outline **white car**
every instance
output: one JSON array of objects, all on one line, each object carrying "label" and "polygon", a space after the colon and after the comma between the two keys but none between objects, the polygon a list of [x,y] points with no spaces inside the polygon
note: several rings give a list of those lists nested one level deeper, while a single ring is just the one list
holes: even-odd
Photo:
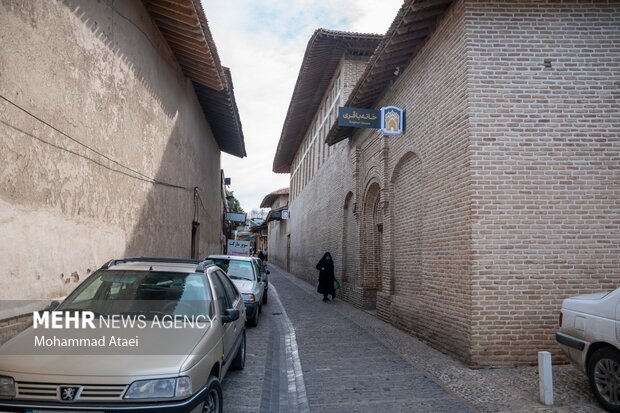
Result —
[{"label": "white car", "polygon": [[247,318],[247,324],[252,327],[257,327],[259,320],[259,315],[262,311],[262,305],[267,303],[267,288],[260,269],[258,265],[252,257],[244,256],[218,255],[209,255],[207,259],[211,261],[225,272],[242,294]]},{"label": "white car", "polygon": [[620,412],[620,288],[610,292],[603,292],[567,298],[563,302],[560,317],[560,328],[556,335],[556,339],[562,349],[573,363],[587,375],[593,392],[601,405],[607,410],[613,412]]}]

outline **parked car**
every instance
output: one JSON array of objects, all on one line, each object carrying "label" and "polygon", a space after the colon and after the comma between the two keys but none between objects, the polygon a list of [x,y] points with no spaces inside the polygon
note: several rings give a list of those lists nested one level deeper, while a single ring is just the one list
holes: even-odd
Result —
[{"label": "parked car", "polygon": [[602,292],[568,298],[563,301],[560,317],[560,328],[556,335],[556,339],[571,362],[587,375],[592,390],[602,407],[611,412],[620,412],[620,288],[610,292]]},{"label": "parked car", "polygon": [[264,261],[257,257],[252,257],[252,258],[256,263],[259,267],[262,279],[265,283],[265,292],[263,296],[262,303],[263,304],[267,304],[268,296],[268,291],[269,283],[268,276],[271,272],[267,269],[267,265]]},{"label": "parked car", "polygon": [[263,279],[259,266],[253,258],[248,256],[210,255],[207,259],[212,261],[218,266],[223,269],[242,294],[244,302],[249,326],[256,327],[259,321],[259,316],[262,311],[262,304],[268,300],[265,297],[266,291],[266,283]]},{"label": "parked car", "polygon": [[[152,334],[149,340],[141,339],[148,350],[137,349],[138,354],[129,354],[129,349],[112,354],[100,354],[109,349],[70,349],[68,354],[52,354],[52,349],[42,349],[32,354],[28,350],[39,331],[35,324],[0,347],[0,412],[128,412],[223,412],[221,381],[229,369],[243,369],[245,362],[245,309],[239,292],[222,270],[209,261],[153,258],[129,258],[110,261],[94,273],[61,303],[52,303],[47,314],[74,317],[97,316],[96,320],[133,315],[153,324],[156,318],[178,316],[190,321],[201,317],[205,325],[186,328],[140,330],[141,334]],[[102,331],[86,328],[78,330],[92,339],[102,337]],[[69,334],[68,329],[54,330],[54,338]]]}]

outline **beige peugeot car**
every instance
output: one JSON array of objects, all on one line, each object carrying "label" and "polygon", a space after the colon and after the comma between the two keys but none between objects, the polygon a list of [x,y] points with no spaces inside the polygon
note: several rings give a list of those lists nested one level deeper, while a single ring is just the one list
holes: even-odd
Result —
[{"label": "beige peugeot car", "polygon": [[209,261],[150,258],[130,258],[110,261],[91,276],[61,303],[53,303],[48,310],[35,313],[32,326],[0,347],[0,412],[50,413],[55,412],[223,412],[223,401],[220,383],[229,369],[243,369],[245,362],[245,307],[240,293],[221,269]]}]

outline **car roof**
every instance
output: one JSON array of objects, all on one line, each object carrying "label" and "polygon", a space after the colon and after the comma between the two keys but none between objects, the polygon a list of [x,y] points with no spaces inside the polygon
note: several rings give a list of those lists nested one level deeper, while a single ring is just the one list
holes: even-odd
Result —
[{"label": "car roof", "polygon": [[231,260],[248,261],[252,261],[253,257],[244,256],[226,255],[210,255],[206,258],[209,259],[227,259]]},{"label": "car roof", "polygon": [[185,259],[171,258],[147,257],[134,257],[130,258],[123,258],[109,261],[101,269],[114,270],[125,270],[129,269],[139,271],[162,271],[188,273],[205,272],[211,266],[215,267],[212,261],[206,260]]}]

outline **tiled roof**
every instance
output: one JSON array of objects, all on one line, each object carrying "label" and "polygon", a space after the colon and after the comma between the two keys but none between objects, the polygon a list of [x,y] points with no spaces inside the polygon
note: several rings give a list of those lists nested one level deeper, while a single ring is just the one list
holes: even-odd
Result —
[{"label": "tiled roof", "polygon": [[279,195],[280,196],[285,195],[289,195],[289,188],[281,188],[281,189],[274,191],[266,196],[263,200],[260,205],[260,208],[271,208],[271,207]]}]

